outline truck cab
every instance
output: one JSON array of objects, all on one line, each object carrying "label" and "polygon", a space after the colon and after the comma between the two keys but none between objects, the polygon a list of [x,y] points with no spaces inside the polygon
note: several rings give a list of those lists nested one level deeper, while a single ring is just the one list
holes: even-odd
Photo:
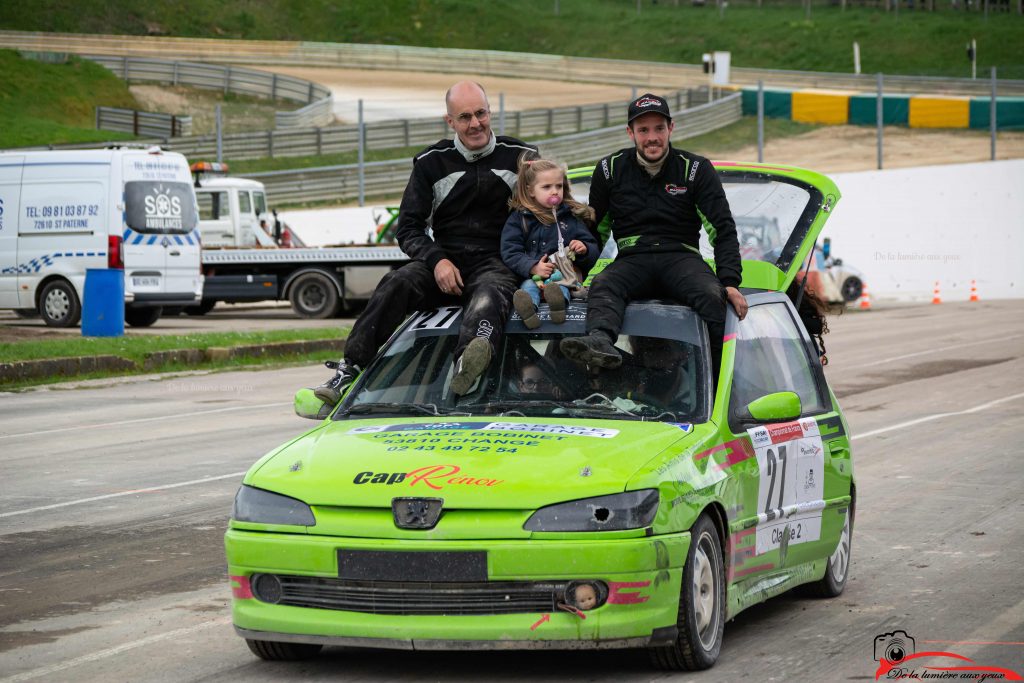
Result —
[{"label": "truck cab", "polygon": [[275,230],[276,218],[267,210],[266,193],[263,184],[257,181],[222,175],[227,173],[227,164],[199,162],[192,164],[191,169],[195,179],[195,191],[199,209],[200,228],[203,247],[231,247],[242,248],[265,247],[273,248],[279,246],[281,228]]}]

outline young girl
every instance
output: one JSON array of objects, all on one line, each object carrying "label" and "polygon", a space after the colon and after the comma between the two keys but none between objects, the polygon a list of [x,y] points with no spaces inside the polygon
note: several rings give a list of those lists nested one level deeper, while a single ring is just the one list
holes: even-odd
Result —
[{"label": "young girl", "polygon": [[548,159],[527,160],[525,156],[519,160],[517,185],[509,202],[512,211],[503,229],[501,240],[501,256],[506,265],[525,280],[513,296],[513,306],[528,328],[533,329],[541,325],[537,313],[542,289],[545,301],[549,304],[552,323],[565,322],[565,307],[570,294],[569,287],[554,284],[566,275],[558,272],[551,258],[561,247],[584,274],[595,264],[598,254],[597,241],[588,228],[593,222],[593,209],[572,199],[564,167]]}]

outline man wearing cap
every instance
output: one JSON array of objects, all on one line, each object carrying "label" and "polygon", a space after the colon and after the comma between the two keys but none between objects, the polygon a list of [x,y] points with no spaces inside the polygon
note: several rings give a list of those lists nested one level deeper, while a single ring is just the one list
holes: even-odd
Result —
[{"label": "man wearing cap", "polygon": [[[621,150],[603,158],[594,170],[588,203],[595,209],[597,225],[608,216],[619,253],[614,261],[595,278],[588,299],[586,336],[564,338],[559,346],[565,356],[594,367],[617,368],[623,360],[614,345],[622,326],[625,309],[630,300],[648,298],[672,298],[694,309],[708,325],[715,378],[720,364],[726,300],[733,306],[741,320],[746,314],[747,302],[738,289],[741,279],[741,262],[735,225],[722,184],[712,164],[706,158],[672,147],[669,140],[674,126],[666,100],[648,92],[629,104],[627,131],[635,146]],[[699,253],[699,238],[704,216],[708,224],[707,230],[715,251],[716,275]]]}]

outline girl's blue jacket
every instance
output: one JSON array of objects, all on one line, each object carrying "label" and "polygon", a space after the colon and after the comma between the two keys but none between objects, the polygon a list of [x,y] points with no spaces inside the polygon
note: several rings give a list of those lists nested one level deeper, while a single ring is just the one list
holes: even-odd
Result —
[{"label": "girl's blue jacket", "polygon": [[[531,277],[530,269],[545,255],[551,255],[558,250],[558,235],[554,225],[546,225],[536,218],[532,212],[524,210],[513,210],[509,216],[504,226],[501,237],[501,256],[505,264],[514,272],[525,280]],[[577,239],[587,245],[587,254],[577,255],[575,263],[586,274],[595,263],[599,254],[598,242],[581,219],[574,215],[567,204],[563,203],[558,207],[557,215],[566,249],[572,240]],[[524,232],[524,218],[526,228]]]}]

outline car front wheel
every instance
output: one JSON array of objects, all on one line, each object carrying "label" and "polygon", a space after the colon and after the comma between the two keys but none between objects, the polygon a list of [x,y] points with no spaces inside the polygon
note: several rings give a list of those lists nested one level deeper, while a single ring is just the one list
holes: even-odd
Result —
[{"label": "car front wheel", "polygon": [[843,281],[841,288],[841,296],[845,302],[854,302],[861,298],[863,290],[863,284],[859,277],[854,276],[850,276]]},{"label": "car front wheel", "polygon": [[245,639],[249,649],[256,655],[262,659],[270,661],[293,661],[307,659],[314,657],[321,651],[323,645],[315,644],[293,643]]},{"label": "car front wheel", "polygon": [[676,641],[672,645],[650,649],[651,661],[656,667],[666,670],[701,670],[710,668],[717,661],[722,643],[726,610],[725,599],[725,572],[719,533],[708,515],[703,514],[691,529],[691,542],[683,572]]}]

